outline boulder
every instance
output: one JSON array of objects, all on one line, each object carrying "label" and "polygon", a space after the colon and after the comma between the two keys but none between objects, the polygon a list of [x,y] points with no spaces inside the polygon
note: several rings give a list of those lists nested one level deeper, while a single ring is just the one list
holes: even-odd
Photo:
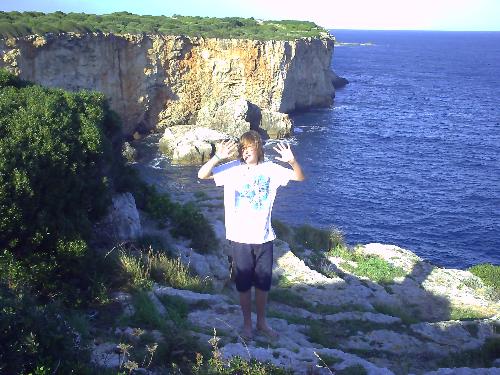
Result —
[{"label": "boulder", "polygon": [[264,138],[278,139],[287,137],[291,134],[293,129],[293,125],[290,117],[286,114],[272,111],[268,110],[262,110],[261,113],[262,114],[260,123],[258,129],[260,130],[261,134],[264,133]]},{"label": "boulder", "polygon": [[203,127],[210,128],[234,137],[240,137],[242,134],[251,129],[259,131],[264,139],[273,139],[282,138],[290,135],[292,128],[292,123],[290,117],[286,114],[267,109],[262,109],[256,105],[242,98],[237,98],[221,102],[217,100],[210,102],[199,110],[196,122],[197,127]]},{"label": "boulder", "polygon": [[251,107],[248,101],[242,98],[237,99],[231,99],[225,102],[220,103],[218,100],[211,101],[201,108],[196,119],[196,125],[199,127],[203,127],[213,129],[222,133],[231,135],[239,138],[242,134],[251,129],[250,117]]},{"label": "boulder", "polygon": [[94,237],[99,242],[109,242],[114,243],[137,239],[142,236],[142,228],[139,213],[136,206],[134,198],[131,193],[123,193],[112,197],[112,203],[108,210],[107,214],[104,219],[99,222],[94,228]]},{"label": "boulder", "polygon": [[171,159],[173,164],[187,165],[198,164],[203,164],[212,156],[215,151],[215,144],[228,137],[223,133],[216,130],[190,125],[180,125],[167,128],[159,142],[160,151]]},{"label": "boulder", "polygon": [[338,76],[338,75],[333,72],[332,73],[332,83],[335,89],[338,89],[343,87],[347,85],[349,82],[346,78]]},{"label": "boulder", "polygon": [[167,127],[159,143],[160,151],[172,160],[172,164],[183,165],[192,165],[203,164],[215,153],[216,143],[228,138],[238,139],[242,134],[251,129],[257,130],[262,135],[263,139],[275,138],[282,138],[290,135],[293,127],[292,122],[287,114],[266,110],[262,110],[258,107],[243,99],[229,101],[218,107],[213,103],[201,109],[195,125],[180,125]]}]

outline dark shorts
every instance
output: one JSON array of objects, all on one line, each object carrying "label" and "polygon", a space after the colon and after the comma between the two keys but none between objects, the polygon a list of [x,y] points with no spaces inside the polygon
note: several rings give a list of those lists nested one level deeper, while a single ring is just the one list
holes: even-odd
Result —
[{"label": "dark shorts", "polygon": [[235,276],[236,289],[240,292],[246,292],[253,286],[263,291],[269,291],[271,286],[273,257],[273,242],[271,241],[261,244],[244,244],[231,241],[232,247]]}]

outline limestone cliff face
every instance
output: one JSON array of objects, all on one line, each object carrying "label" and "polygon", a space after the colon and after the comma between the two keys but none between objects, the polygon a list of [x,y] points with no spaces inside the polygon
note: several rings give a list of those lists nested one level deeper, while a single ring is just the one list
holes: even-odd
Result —
[{"label": "limestone cliff face", "polygon": [[266,121],[273,121],[275,115],[313,106],[325,106],[331,104],[334,95],[333,76],[330,67],[334,43],[333,37],[307,38],[294,41],[265,41],[230,39],[207,39],[181,36],[90,34],[68,34],[45,37],[32,36],[19,39],[0,40],[0,66],[5,67],[25,79],[51,87],[58,87],[73,91],[83,89],[97,90],[102,92],[110,99],[111,107],[122,116],[126,133],[131,134],[137,129],[148,130],[175,125],[192,124],[220,130],[221,122],[228,121],[218,117],[218,111],[229,103],[244,100],[249,109],[244,115],[246,122],[263,126]]}]

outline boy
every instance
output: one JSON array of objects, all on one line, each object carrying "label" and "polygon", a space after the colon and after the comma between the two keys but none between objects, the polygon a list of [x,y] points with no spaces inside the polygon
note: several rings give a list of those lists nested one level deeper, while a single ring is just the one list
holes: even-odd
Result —
[{"label": "boy", "polygon": [[[251,315],[251,287],[255,286],[255,296],[257,317],[256,330],[271,338],[277,338],[279,334],[267,325],[265,313],[268,293],[271,285],[273,254],[273,241],[276,236],[271,226],[271,212],[278,187],[286,185],[289,180],[303,181],[305,177],[299,164],[296,160],[289,145],[279,143],[274,149],[280,156],[275,159],[289,164],[291,169],[269,161],[264,161],[264,154],[261,136],[255,131],[251,130],[241,136],[239,144],[231,139],[218,144],[215,154],[199,169],[198,178],[203,179],[213,178],[217,186],[224,186],[224,197],[226,238],[231,242],[235,269],[235,284],[239,293],[243,319],[242,337],[249,340],[253,338]],[[215,167],[219,161],[230,157],[237,150],[239,159]]]}]

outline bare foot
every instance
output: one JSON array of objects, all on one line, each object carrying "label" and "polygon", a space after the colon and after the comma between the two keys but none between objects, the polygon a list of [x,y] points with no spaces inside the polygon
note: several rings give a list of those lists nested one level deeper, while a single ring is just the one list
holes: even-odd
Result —
[{"label": "bare foot", "polygon": [[278,339],[279,337],[279,333],[273,330],[273,329],[266,325],[262,326],[255,327],[258,333],[263,335],[272,340]]},{"label": "bare foot", "polygon": [[246,341],[251,341],[253,338],[253,333],[252,328],[244,327],[241,332],[240,335],[241,338]]}]

